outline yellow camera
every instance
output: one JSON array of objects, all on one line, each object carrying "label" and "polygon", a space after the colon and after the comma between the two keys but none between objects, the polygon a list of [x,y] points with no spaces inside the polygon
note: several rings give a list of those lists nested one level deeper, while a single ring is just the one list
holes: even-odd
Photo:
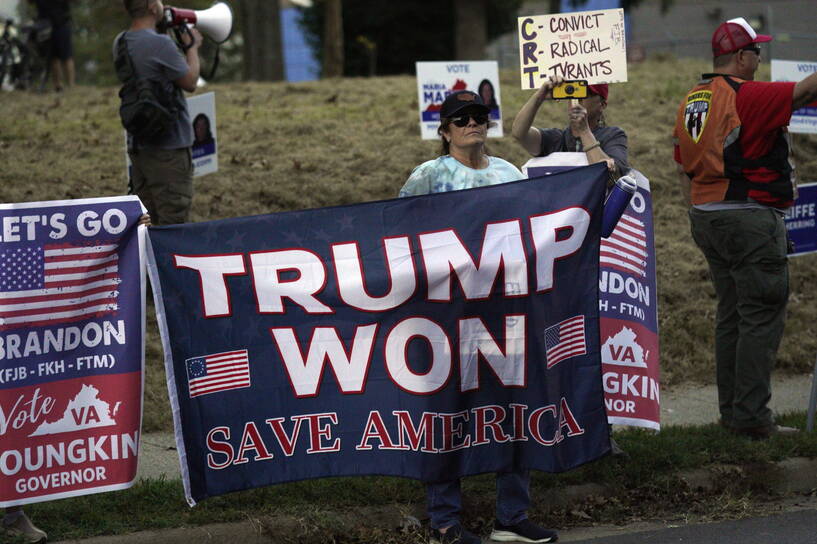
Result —
[{"label": "yellow camera", "polygon": [[572,99],[580,99],[587,98],[588,94],[588,84],[586,80],[567,80],[556,86],[552,90],[553,98],[557,100]]}]

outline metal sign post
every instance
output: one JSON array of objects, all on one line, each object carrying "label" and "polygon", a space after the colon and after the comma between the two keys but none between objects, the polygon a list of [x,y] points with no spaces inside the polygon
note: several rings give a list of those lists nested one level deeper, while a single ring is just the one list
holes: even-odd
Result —
[{"label": "metal sign post", "polygon": [[815,360],[815,365],[812,377],[812,384],[807,415],[807,427],[806,425],[807,432],[812,432],[814,428],[815,410],[817,406],[817,360]]}]

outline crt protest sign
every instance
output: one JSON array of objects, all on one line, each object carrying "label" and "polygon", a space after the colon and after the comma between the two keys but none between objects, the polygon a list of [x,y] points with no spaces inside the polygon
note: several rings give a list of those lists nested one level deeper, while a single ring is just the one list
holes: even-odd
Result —
[{"label": "crt protest sign", "polygon": [[547,178],[469,190],[330,208],[150,229],[150,271],[166,355],[166,365],[185,490],[190,503],[230,491],[307,478],[376,474],[436,481],[518,467],[560,472],[590,461],[610,450],[600,370],[598,315],[598,258],[601,200],[607,171],[599,164]]},{"label": "crt protest sign", "polygon": [[136,226],[143,209],[136,196],[0,205],[0,388],[0,507],[128,488],[135,478],[141,419],[144,347],[144,308],[143,227]]},{"label": "crt protest sign", "polygon": [[521,81],[521,89],[536,89],[551,76],[561,76],[569,80],[587,80],[589,84],[627,82],[626,46],[623,9],[614,9],[546,15],[518,17]]},{"label": "crt protest sign", "polygon": [[[798,82],[808,76],[817,71],[817,63],[805,61],[795,61],[771,59],[771,77],[772,81],[781,81]],[[789,126],[789,132],[796,133],[808,133],[812,134],[817,133],[817,101],[793,112]]]},{"label": "crt protest sign", "polygon": [[[660,360],[658,328],[655,253],[652,201],[649,180],[632,168],[629,173],[637,182],[638,188],[611,236],[601,239],[600,256],[600,310],[601,350],[606,409],[609,423],[660,429]],[[573,168],[587,157],[583,153],[555,153],[548,156],[530,159],[523,168],[529,176],[541,176]],[[813,216],[814,205],[810,209]]]},{"label": "crt protest sign", "polygon": [[787,210],[784,219],[789,239],[793,242],[795,251],[789,256],[795,256],[807,254],[817,251],[817,183],[797,185],[798,196],[793,205]]},{"label": "crt protest sign", "polygon": [[416,66],[421,134],[423,139],[440,139],[437,130],[440,124],[439,110],[446,97],[453,92],[461,90],[469,90],[479,94],[490,109],[489,116],[493,126],[489,126],[488,137],[503,137],[498,66],[497,61],[453,61],[451,62],[417,62]]}]

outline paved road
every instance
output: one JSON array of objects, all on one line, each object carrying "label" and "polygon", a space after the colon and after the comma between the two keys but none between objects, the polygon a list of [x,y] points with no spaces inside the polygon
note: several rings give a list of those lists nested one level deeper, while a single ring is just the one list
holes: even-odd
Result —
[{"label": "paved road", "polygon": [[[640,524],[621,527],[597,527],[573,529],[561,532],[559,542],[575,544],[811,544],[817,544],[817,498],[805,501],[809,503],[809,509],[799,508],[795,510],[773,515],[714,523],[654,528],[656,524]],[[186,544],[193,542],[213,544],[225,543],[230,544],[275,544],[281,541],[272,536],[263,534],[251,521],[239,523],[143,532],[126,535],[98,537],[80,541],[66,541],[58,544]],[[483,544],[493,544],[486,537]]]},{"label": "paved road", "polygon": [[817,510],[811,509],[740,520],[670,528],[613,536],[576,540],[561,539],[562,542],[571,542],[575,544],[669,544],[673,543],[718,544],[768,544],[772,543],[793,544],[817,544]]}]

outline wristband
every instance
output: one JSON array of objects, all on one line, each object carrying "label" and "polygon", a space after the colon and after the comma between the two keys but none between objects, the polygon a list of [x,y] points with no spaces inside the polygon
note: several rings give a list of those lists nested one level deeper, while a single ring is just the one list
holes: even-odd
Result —
[{"label": "wristband", "polygon": [[597,141],[597,142],[588,147],[584,149],[584,152],[588,152],[598,147],[600,147],[601,144]]}]

